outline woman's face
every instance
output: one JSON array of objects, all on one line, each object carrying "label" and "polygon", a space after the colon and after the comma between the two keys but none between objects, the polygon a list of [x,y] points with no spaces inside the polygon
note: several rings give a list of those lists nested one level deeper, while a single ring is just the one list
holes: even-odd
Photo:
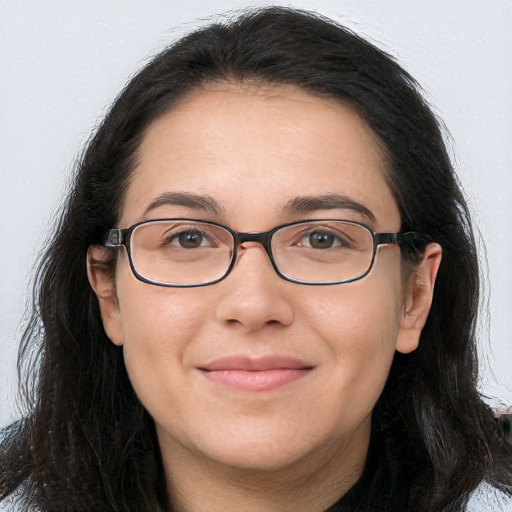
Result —
[{"label": "woman's face", "polygon": [[[406,352],[414,350],[426,311],[418,312],[414,281],[403,272],[399,248],[395,245],[381,245],[373,271],[361,280],[340,285],[308,286],[285,281],[276,274],[262,245],[250,241],[241,248],[235,267],[225,280],[199,288],[166,288],[143,283],[132,275],[126,251],[120,251],[113,287],[90,267],[91,281],[99,297],[106,332],[114,343],[123,346],[126,368],[138,396],[155,421],[164,460],[208,461],[234,468],[274,470],[301,465],[310,469],[333,462],[362,467],[369,439],[371,411],[384,386],[395,350]],[[125,228],[142,220],[170,217],[186,217],[216,221],[241,232],[264,231],[277,225],[307,218],[345,219],[365,223],[378,233],[400,231],[400,214],[386,181],[382,156],[370,129],[351,108],[286,87],[262,87],[221,84],[194,93],[151,125],[140,147],[138,162],[124,201],[119,227]],[[184,193],[206,201],[183,202],[176,193]],[[370,213],[350,205],[345,199],[364,206]]]}]

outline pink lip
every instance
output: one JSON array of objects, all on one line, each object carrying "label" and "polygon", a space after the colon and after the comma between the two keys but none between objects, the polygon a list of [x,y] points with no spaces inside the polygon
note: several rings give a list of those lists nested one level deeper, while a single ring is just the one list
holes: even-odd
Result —
[{"label": "pink lip", "polygon": [[237,389],[252,391],[265,391],[274,390],[299,379],[307,375],[314,367],[298,359],[284,356],[268,356],[257,358],[249,358],[241,356],[228,356],[213,361],[206,365],[199,368],[208,379],[224,386]]}]

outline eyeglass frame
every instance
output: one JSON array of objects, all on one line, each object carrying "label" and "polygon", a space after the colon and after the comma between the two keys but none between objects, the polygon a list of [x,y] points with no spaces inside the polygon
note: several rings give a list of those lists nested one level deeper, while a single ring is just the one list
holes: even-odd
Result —
[{"label": "eyeglass frame", "polygon": [[[277,275],[287,281],[311,286],[344,284],[359,280],[367,276],[373,268],[376,258],[378,245],[393,244],[397,245],[402,249],[407,248],[418,255],[422,252],[426,244],[430,241],[430,237],[413,231],[399,232],[375,232],[368,225],[355,221],[340,219],[305,219],[282,224],[263,232],[238,232],[228,226],[212,221],[184,217],[182,218],[159,218],[140,221],[125,229],[115,228],[109,229],[106,234],[102,245],[107,248],[118,248],[125,245],[132,273],[139,281],[158,286],[178,288],[185,288],[200,287],[214,284],[224,279],[230,274],[236,263],[240,245],[249,241],[257,242],[263,246]],[[202,283],[167,283],[150,279],[141,275],[136,269],[130,248],[130,241],[132,233],[138,226],[163,221],[180,221],[197,222],[223,228],[232,235],[234,242],[234,248],[230,263],[225,273],[216,279]],[[290,277],[282,273],[276,263],[272,252],[271,241],[275,232],[290,226],[314,222],[325,222],[337,221],[359,226],[365,229],[372,235],[373,243],[372,256],[367,270],[356,277],[339,281],[317,282],[304,281]]]}]

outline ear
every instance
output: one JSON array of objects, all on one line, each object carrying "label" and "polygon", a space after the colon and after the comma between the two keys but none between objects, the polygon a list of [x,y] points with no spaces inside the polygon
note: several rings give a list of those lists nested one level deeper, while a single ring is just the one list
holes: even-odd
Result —
[{"label": "ear", "polygon": [[421,262],[409,278],[406,290],[404,308],[402,315],[400,327],[396,345],[396,350],[402,353],[409,353],[413,351],[418,347],[421,332],[426,322],[431,305],[433,296],[435,282],[442,255],[442,249],[440,245],[436,243],[431,243],[426,248]]},{"label": "ear", "polygon": [[91,245],[88,250],[87,257],[87,268],[88,280],[98,299],[104,328],[107,335],[114,344],[120,346],[124,345],[124,338],[120,313],[115,286],[113,269],[114,265],[112,251],[100,245]]}]

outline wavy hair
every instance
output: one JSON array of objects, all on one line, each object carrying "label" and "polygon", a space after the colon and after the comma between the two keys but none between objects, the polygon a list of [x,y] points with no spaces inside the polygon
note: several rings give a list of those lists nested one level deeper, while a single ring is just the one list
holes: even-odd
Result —
[{"label": "wavy hair", "polygon": [[414,510],[418,512],[463,510],[472,491],[484,481],[512,496],[512,451],[491,412],[476,390],[477,366],[475,331],[479,290],[479,270],[470,216],[443,139],[443,131],[413,78],[391,57],[346,28],[313,13],[274,7],[246,12],[237,18],[216,23],[191,33],[160,53],[130,80],[87,145],[78,164],[73,186],[52,240],[38,269],[32,316],[22,338],[19,355],[20,380],[27,403],[26,417],[5,430],[1,447],[0,499],[13,495],[27,510],[53,511],[163,511],[167,500],[161,459],[153,422],[135,395],[126,372],[121,349],[110,342],[103,328],[98,303],[86,276],[86,255],[89,245],[101,243],[106,230],[116,225],[140,144],[149,125],[190,92],[215,81],[294,86],[312,94],[352,104],[376,135],[387,164],[387,179],[401,213],[402,229],[424,233],[443,247],[443,257],[436,284],[432,307],[417,350],[409,355],[396,354],[387,383],[373,413],[370,450],[355,507],[359,511],[382,510],[385,503],[393,512]]}]

